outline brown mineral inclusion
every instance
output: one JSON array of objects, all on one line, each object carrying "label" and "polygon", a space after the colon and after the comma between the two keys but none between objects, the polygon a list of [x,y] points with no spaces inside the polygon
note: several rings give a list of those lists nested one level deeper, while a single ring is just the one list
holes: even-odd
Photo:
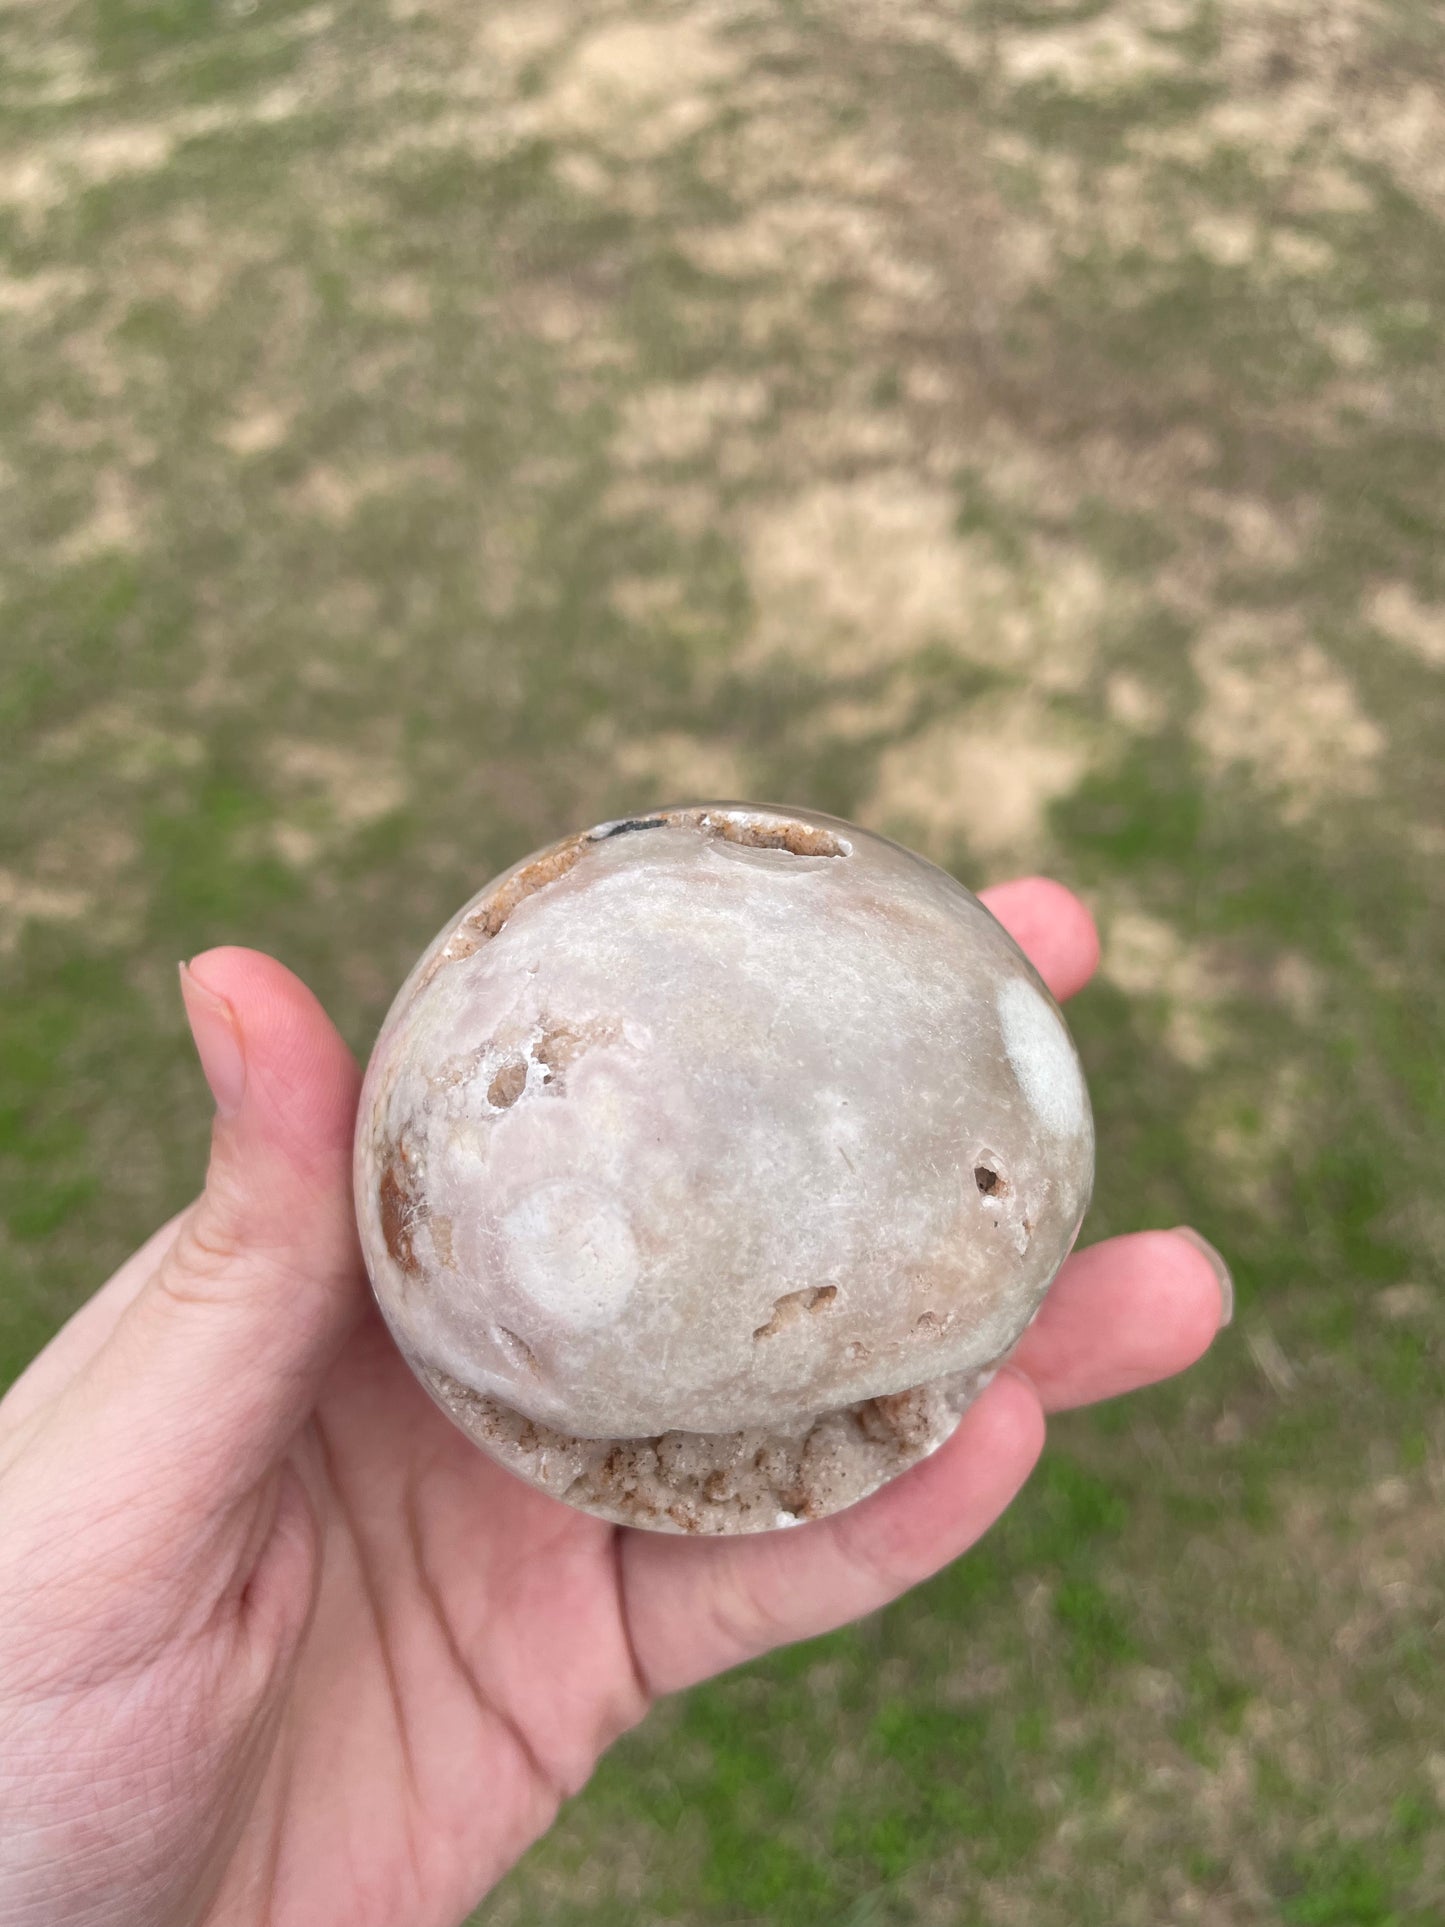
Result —
[{"label": "brown mineral inclusion", "polygon": [[370,1060],[358,1120],[354,1179],[362,1244],[379,1304],[402,1352],[441,1406],[478,1445],[531,1484],[607,1520],[662,1530],[728,1534],[791,1525],[850,1505],[939,1446],[1029,1322],[1077,1235],[1093,1182],[1093,1122],[1079,1060],[1057,1006],[1013,940],[958,881],[900,846],[831,816],[761,805],[712,802],[596,826],[528,858],[482,889],[435,939],[398,993]]}]

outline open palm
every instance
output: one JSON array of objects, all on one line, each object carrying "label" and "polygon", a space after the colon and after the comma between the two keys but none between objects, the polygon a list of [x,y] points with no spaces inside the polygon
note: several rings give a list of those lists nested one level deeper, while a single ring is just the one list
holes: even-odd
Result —
[{"label": "open palm", "polygon": [[[785,1533],[702,1541],[616,1529],[536,1492],[490,1464],[433,1405],[402,1362],[372,1305],[354,1240],[348,1174],[358,1079],[354,1061],[310,993],[272,959],[235,949],[207,953],[183,980],[188,1012],[219,1105],[206,1191],[94,1296],[0,1403],[0,1917],[8,1927],[160,1927],[202,1921],[294,1927],[452,1927],[583,1783],[601,1751],[661,1694],[879,1607],[966,1549],[1007,1505],[1039,1455],[1046,1412],[1118,1394],[1183,1368],[1205,1349],[1227,1312],[1227,1282],[1191,1233],[1142,1232],[1076,1253],[1016,1353],[939,1453],[852,1510]],[[1060,886],[1030,879],[986,898],[1061,997],[1087,981],[1097,953],[1088,913]]]}]

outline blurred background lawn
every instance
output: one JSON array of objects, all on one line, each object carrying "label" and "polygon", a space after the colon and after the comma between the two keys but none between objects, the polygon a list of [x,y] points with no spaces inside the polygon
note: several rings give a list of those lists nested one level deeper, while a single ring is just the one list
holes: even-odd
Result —
[{"label": "blurred background lawn", "polygon": [[1102,978],[1073,1008],[1101,1125],[1099,1194],[1087,1235],[1192,1220],[1234,1261],[1241,1309],[1210,1361],[1175,1387],[1059,1423],[1032,1489],[977,1553],[891,1613],[672,1703],[625,1745],[478,1917],[494,1927],[706,1924],[1418,1927],[1445,1910],[1440,1628],[1445,1570],[1440,1047],[1445,410],[1445,31],[1433,0],[597,0],[0,0],[0,1373],[7,1375],[200,1178],[208,1112],[175,997],[175,960],[221,940],[271,948],[315,985],[360,1053],[414,954],[465,895],[520,853],[579,824],[684,796],[753,796],[831,809],[913,842],[973,885],[1043,867],[1089,896],[1106,939]]}]

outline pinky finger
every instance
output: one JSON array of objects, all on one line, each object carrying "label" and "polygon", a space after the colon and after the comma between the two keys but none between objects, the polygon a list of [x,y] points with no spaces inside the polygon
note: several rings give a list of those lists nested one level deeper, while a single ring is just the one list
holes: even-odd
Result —
[{"label": "pinky finger", "polygon": [[1043,1448],[1044,1420],[1038,1397],[1027,1381],[1005,1369],[965,1414],[954,1434],[938,1452],[861,1503],[826,1520],[785,1531],[710,1541],[627,1532],[621,1543],[623,1599],[640,1673],[653,1694],[675,1691],[779,1646],[818,1635],[876,1610],[941,1569],[980,1538],[1020,1490]]}]

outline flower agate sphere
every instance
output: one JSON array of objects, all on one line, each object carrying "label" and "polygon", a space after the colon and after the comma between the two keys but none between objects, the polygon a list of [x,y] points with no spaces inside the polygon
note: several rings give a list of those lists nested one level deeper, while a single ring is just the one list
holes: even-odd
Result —
[{"label": "flower agate sphere", "polygon": [[362,1244],[379,1304],[402,1352],[439,1404],[477,1444],[525,1480],[604,1519],[663,1530],[731,1534],[788,1525],[848,1506],[939,1446],[1030,1321],[1077,1234],[1093,1180],[1093,1122],[1077,1055],[1056,1005],[1015,943],[969,891],[919,856],[833,817],[719,802],[600,825],[530,857],[483,889],[434,940],[397,996],[368,1066],[358,1126],[354,1177]]}]

